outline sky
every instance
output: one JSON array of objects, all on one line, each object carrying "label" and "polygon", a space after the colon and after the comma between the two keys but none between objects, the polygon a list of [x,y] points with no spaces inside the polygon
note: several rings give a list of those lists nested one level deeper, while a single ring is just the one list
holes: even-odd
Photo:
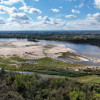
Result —
[{"label": "sky", "polygon": [[18,30],[100,30],[100,0],[0,0],[0,30],[3,31],[9,30],[13,31]]}]

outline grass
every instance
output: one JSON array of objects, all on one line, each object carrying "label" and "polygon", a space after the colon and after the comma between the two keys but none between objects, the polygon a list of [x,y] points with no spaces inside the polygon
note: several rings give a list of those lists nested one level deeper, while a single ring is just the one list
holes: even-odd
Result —
[{"label": "grass", "polygon": [[[45,74],[56,75],[72,76],[74,76],[72,77],[80,75],[79,76],[87,75],[84,73],[78,73],[74,72],[76,73],[67,70],[68,67],[73,67],[80,66],[82,65],[75,64],[67,63],[60,61],[49,58],[36,59],[32,60],[37,62],[37,64],[24,63],[18,64],[14,62],[11,62],[11,60],[14,60],[20,62],[24,62],[28,61],[21,58],[15,57],[10,57],[12,58],[2,59],[1,62],[0,66],[6,70],[22,71],[36,72]],[[17,67],[12,64],[16,64],[19,66]]]},{"label": "grass", "polygon": [[77,64],[73,64],[64,62],[49,58],[45,58],[30,60],[33,61],[37,62],[37,64],[32,64],[26,63],[27,60],[28,61],[27,59],[23,59],[18,57],[12,57],[10,58],[5,58],[7,59],[1,58],[0,61],[0,65],[1,67],[5,65],[16,64],[16,62],[10,62],[13,60],[19,62],[25,62],[25,63],[21,64],[21,67],[34,67],[35,69],[44,68],[60,68],[65,69],[69,67],[77,67],[82,65]]},{"label": "grass", "polygon": [[[53,59],[49,58],[33,59],[32,61],[38,62],[35,64],[26,63],[26,62],[27,60],[17,57],[10,57],[12,58],[3,59],[2,57],[0,65],[3,69],[4,67],[4,70],[17,71],[24,71],[33,72],[45,74],[52,75],[58,75],[71,77],[75,77],[86,76],[94,74],[90,72],[77,72],[68,70],[69,66],[70,68],[73,67],[79,67],[83,65],[76,64],[68,63]],[[25,63],[21,63],[11,62],[11,60],[14,60],[20,62],[25,62]],[[16,66],[17,64],[17,68]]]},{"label": "grass", "polygon": [[11,57],[9,58],[0,58],[0,62],[2,63],[11,64],[11,60],[14,60],[20,62],[26,62],[27,60],[17,57]]},{"label": "grass", "polygon": [[66,68],[65,69],[69,67],[74,67],[83,66],[79,64],[76,64],[68,63],[57,60],[49,58],[44,58],[40,59],[34,60],[39,62],[38,65],[38,66],[45,67],[43,66],[48,67],[49,67],[52,68],[50,67],[57,68],[64,68],[62,69]]},{"label": "grass", "polygon": [[99,83],[100,85],[100,77],[97,77],[93,78],[93,77],[86,82],[91,83]]},{"label": "grass", "polygon": [[42,69],[34,70],[34,72],[42,73],[43,74],[54,75],[58,75],[72,77],[78,77],[90,75],[89,73],[80,72],[76,72],[62,69],[51,69],[47,68],[49,69],[43,69],[45,70]]},{"label": "grass", "polygon": [[87,75],[89,76],[85,76],[76,78],[74,78],[80,82],[87,83],[95,83],[100,84],[100,76],[94,75]]},{"label": "grass", "polygon": [[61,54],[63,55],[59,57],[62,58],[64,58],[67,59],[65,58],[70,59],[80,61],[79,56],[79,55],[72,53],[68,51],[69,52],[65,52]]}]

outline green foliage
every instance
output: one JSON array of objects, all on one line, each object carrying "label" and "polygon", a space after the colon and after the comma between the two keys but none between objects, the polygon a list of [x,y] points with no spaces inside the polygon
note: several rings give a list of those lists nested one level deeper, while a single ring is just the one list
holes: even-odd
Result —
[{"label": "green foliage", "polygon": [[3,76],[0,76],[0,100],[99,100],[100,98],[100,91],[98,89],[100,88],[100,84],[88,84],[82,83],[72,80],[65,78],[50,78],[47,76],[45,76],[45,79],[43,76],[35,74],[24,74],[6,73],[4,71]]},{"label": "green foliage", "polygon": [[[43,74],[54,75],[58,75],[72,77],[78,77],[92,75],[100,75],[100,71],[92,71],[87,69],[79,72],[71,71],[67,69],[70,67],[81,67],[82,65],[77,64],[73,64],[60,61],[49,58],[35,59],[31,61],[33,61],[37,63],[35,64],[28,63],[25,61],[29,61],[18,57],[12,57],[7,59],[2,59],[1,62],[3,62],[2,61],[6,63],[1,63],[0,66],[5,70],[16,71],[21,71],[34,72]],[[13,60],[16,62],[11,62]]]},{"label": "green foliage", "polygon": [[51,31],[39,32],[31,32],[33,31],[29,32],[30,31],[26,32],[20,32],[16,31],[18,32],[0,32],[1,33],[3,34],[0,34],[0,38],[14,38],[23,39],[27,39],[28,41],[32,41],[37,42],[37,38],[39,40],[49,40],[62,41],[76,43],[80,43],[84,44],[83,43],[95,45],[100,46],[100,31],[69,31],[71,32],[67,31],[58,31],[54,32],[56,31],[52,32],[53,31],[49,32]]},{"label": "green foliage", "polygon": [[71,100],[77,100],[78,96],[78,93],[76,91],[72,91],[72,93],[71,91],[69,95]]}]

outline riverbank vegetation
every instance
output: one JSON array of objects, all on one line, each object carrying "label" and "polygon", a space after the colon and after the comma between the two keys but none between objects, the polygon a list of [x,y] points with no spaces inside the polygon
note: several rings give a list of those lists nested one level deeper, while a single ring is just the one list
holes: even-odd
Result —
[{"label": "riverbank vegetation", "polygon": [[59,57],[62,58],[64,58],[67,59],[65,58],[69,59],[77,61],[78,61],[82,60],[78,57],[80,57],[78,54],[72,53],[68,51],[68,52],[61,53],[63,54]]},{"label": "riverbank vegetation", "polygon": [[92,75],[100,75],[100,70],[89,69],[89,68],[81,70],[76,71],[74,70],[68,70],[72,68],[73,69],[77,68],[75,67],[79,68],[77,67],[81,68],[82,66],[82,69],[85,65],[76,64],[64,62],[49,58],[33,59],[34,60],[24,59],[17,57],[12,57],[10,58],[1,58],[0,64],[1,68],[5,69],[3,70],[16,71],[21,71],[32,72],[44,74],[49,75],[58,75],[63,76],[74,77],[78,77]]}]

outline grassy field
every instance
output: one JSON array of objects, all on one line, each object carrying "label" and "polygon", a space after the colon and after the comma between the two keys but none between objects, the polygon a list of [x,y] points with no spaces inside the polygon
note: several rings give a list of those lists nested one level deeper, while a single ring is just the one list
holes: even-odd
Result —
[{"label": "grassy field", "polygon": [[[1,68],[5,69],[3,70],[18,71],[23,71],[34,72],[43,74],[52,75],[68,76],[69,77],[78,77],[82,76],[95,75],[95,73],[91,72],[77,71],[79,72],[72,71],[67,68],[83,67],[83,65],[68,63],[57,60],[56,60],[49,58],[44,58],[38,59],[28,60],[17,57],[12,57],[10,58],[5,58],[7,59],[1,58],[0,60],[0,64]],[[29,63],[32,62],[34,63]]]},{"label": "grassy field", "polygon": [[17,57],[10,57],[12,58],[3,59],[2,57],[0,65],[3,69],[4,67],[4,70],[17,71],[24,71],[35,72],[44,74],[55,75],[60,75],[74,77],[79,76],[83,76],[88,74],[87,72],[83,73],[85,72],[76,72],[70,71],[66,68],[73,67],[78,67],[79,65],[79,67],[82,65],[75,64],[67,63],[60,61],[49,58],[36,59],[32,60],[31,59],[31,63],[33,60],[35,63],[36,64],[32,64],[27,62],[29,60],[25,60]]},{"label": "grassy field", "polygon": [[85,83],[91,83],[89,84],[94,83],[100,84],[100,76],[96,75],[89,75],[85,76],[76,78],[72,78],[80,82]]},{"label": "grassy field", "polygon": [[[43,68],[41,69],[46,68],[60,68],[65,69],[69,67],[77,67],[82,65],[76,64],[67,63],[60,61],[49,58],[36,59],[32,60],[27,60],[17,57],[13,57],[9,58],[6,59],[2,58],[0,60],[0,66],[2,67],[6,66],[4,67],[8,66],[8,68],[12,67],[13,64],[13,68],[14,67],[13,63],[14,64],[18,65],[18,68],[22,67],[20,68],[24,67],[24,68],[28,67],[28,69],[30,68],[39,69]],[[34,64],[28,63],[28,61],[29,61],[33,62],[32,61],[37,63]]]}]

